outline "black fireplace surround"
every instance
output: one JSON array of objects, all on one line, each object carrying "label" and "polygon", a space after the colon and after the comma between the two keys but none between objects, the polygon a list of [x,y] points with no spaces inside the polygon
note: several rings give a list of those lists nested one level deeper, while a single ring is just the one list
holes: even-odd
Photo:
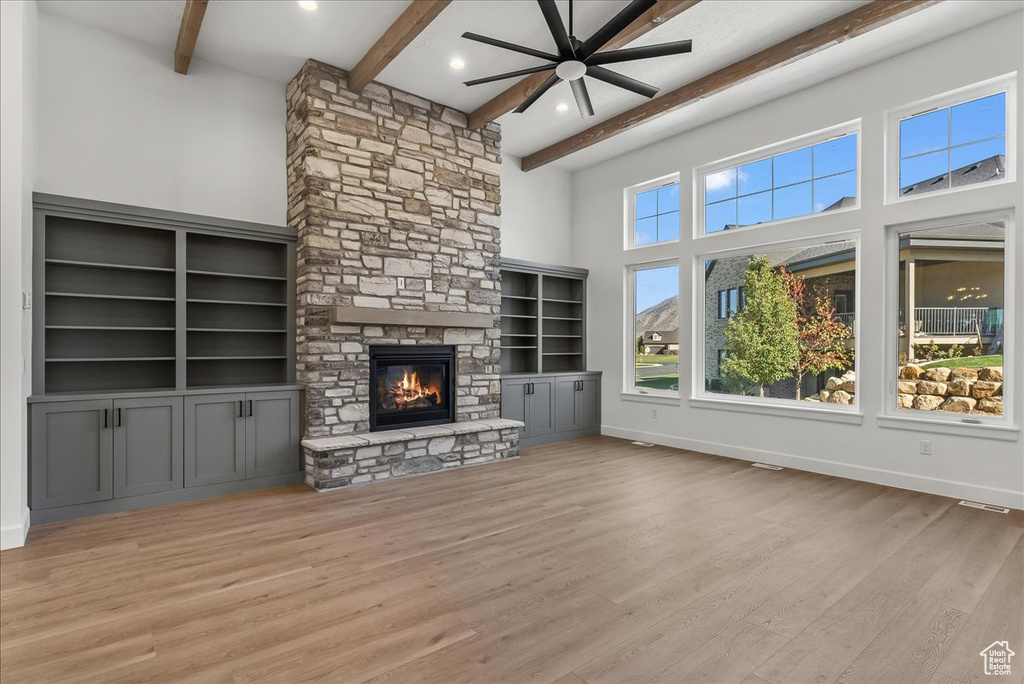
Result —
[{"label": "black fireplace surround", "polygon": [[455,422],[455,393],[454,389],[455,357],[453,346],[371,346],[369,350],[370,364],[370,430],[375,431]]}]

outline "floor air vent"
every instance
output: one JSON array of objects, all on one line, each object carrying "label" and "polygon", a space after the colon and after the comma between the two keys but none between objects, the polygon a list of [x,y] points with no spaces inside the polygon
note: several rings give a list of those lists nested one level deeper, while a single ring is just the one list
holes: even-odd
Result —
[{"label": "floor air vent", "polygon": [[963,506],[985,510],[998,513],[1009,514],[1010,509],[1003,507],[971,501],[961,500],[958,504]]},{"label": "floor air vent", "polygon": [[770,470],[776,471],[783,470],[783,468],[779,466],[762,463],[756,462],[751,464],[754,467]]},{"label": "floor air vent", "polygon": [[654,445],[653,443],[640,441],[632,441],[631,444],[636,446],[647,447],[653,447]]}]

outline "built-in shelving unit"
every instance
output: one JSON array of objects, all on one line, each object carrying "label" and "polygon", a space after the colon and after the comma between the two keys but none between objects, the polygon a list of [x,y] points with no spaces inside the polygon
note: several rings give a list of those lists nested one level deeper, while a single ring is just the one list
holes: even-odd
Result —
[{"label": "built-in shelving unit", "polygon": [[503,375],[557,372],[577,372],[585,369],[585,306],[586,272],[576,269],[558,268],[505,260],[502,269],[501,339],[502,351],[501,369]]}]

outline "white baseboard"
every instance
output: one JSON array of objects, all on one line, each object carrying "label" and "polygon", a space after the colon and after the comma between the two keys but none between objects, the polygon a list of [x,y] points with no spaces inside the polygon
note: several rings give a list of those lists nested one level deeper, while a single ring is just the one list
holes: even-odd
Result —
[{"label": "white baseboard", "polygon": [[30,525],[30,512],[27,507],[23,510],[21,523],[17,524],[0,527],[0,550],[16,548],[24,546],[27,535]]},{"label": "white baseboard", "polygon": [[1024,510],[1024,493],[1007,489],[1003,489],[888,470],[835,462],[759,449],[755,449],[693,439],[602,425],[601,434],[629,440],[646,441],[661,445],[743,460],[761,462],[801,470],[954,498],[966,499]]}]

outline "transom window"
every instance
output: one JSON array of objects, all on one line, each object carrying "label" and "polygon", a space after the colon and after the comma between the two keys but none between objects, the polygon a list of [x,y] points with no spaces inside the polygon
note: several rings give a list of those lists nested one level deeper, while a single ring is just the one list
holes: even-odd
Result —
[{"label": "transom window", "polygon": [[631,244],[636,247],[679,240],[680,223],[679,184],[677,178],[666,182],[647,184],[635,190],[633,195]]},{"label": "transom window", "polygon": [[899,120],[899,196],[910,196],[1001,179],[1005,175],[1006,135],[1006,92],[1001,92],[988,96],[918,114]]},{"label": "transom window", "polygon": [[822,142],[744,164],[708,173],[704,177],[704,233],[713,233],[735,227],[755,225],[855,206],[857,201],[857,133],[849,133]]}]

